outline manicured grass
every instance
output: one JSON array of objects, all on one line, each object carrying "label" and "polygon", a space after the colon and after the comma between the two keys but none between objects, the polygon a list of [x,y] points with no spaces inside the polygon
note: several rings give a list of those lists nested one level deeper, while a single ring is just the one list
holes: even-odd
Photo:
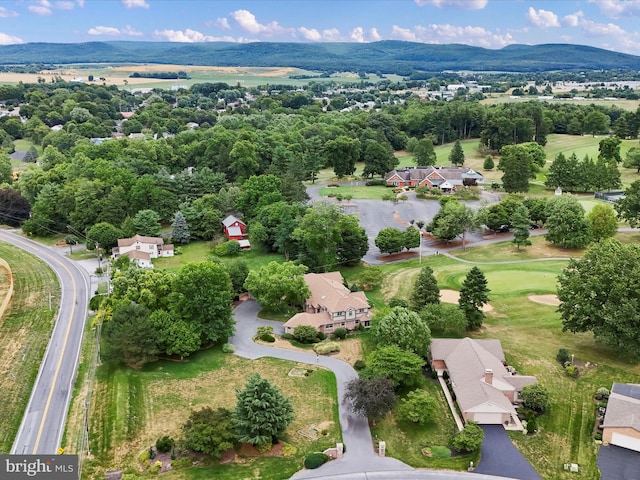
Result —
[{"label": "manicured grass", "polygon": [[268,457],[263,457],[251,459],[244,458],[242,463],[237,463],[229,465],[218,465],[202,468],[195,467],[177,470],[162,474],[162,479],[175,480],[207,480],[215,478],[217,480],[258,479],[272,479],[277,480],[290,478],[294,474],[301,469],[302,463],[300,458],[296,456],[288,458]]},{"label": "manicured grass", "polygon": [[[172,473],[170,478],[242,478],[258,471],[262,472],[257,478],[280,479],[286,470],[286,478],[300,468],[302,458],[306,453],[327,448],[341,440],[337,403],[337,389],[334,374],[328,371],[314,368],[309,377],[288,377],[288,372],[296,363],[270,358],[264,358],[253,361],[222,353],[219,346],[197,353],[187,362],[159,361],[138,371],[105,363],[98,368],[91,409],[90,435],[93,460],[86,462],[85,471],[89,478],[96,478],[111,465],[118,465],[134,472],[140,470],[136,457],[163,435],[169,435],[176,439],[181,437],[181,426],[186,420],[191,410],[207,406],[233,409],[235,402],[235,390],[243,387],[249,375],[256,372],[268,379],[292,400],[296,417],[281,439],[297,447],[297,455],[288,459],[280,458],[280,467],[271,459],[241,460],[242,465],[218,466],[185,470]],[[321,425],[328,434],[314,441],[304,438],[296,432],[308,424]]]},{"label": "manicured grass", "polygon": [[[59,304],[60,295],[58,281],[53,271],[43,262],[22,250],[8,244],[0,243],[0,257],[6,260],[11,267],[14,279],[14,293],[9,307],[0,321],[0,365],[2,365],[2,385],[0,392],[0,452],[9,452],[23,416],[43,356],[53,328],[53,319]],[[49,309],[49,297],[51,293],[52,310]],[[6,286],[6,276],[0,283]]]},{"label": "manicured grass", "polygon": [[[504,262],[535,259],[542,258],[576,258],[582,256],[584,250],[566,249],[556,247],[552,245],[544,239],[544,235],[536,235],[529,238],[532,243],[532,246],[522,247],[518,250],[516,246],[509,240],[502,242],[459,250],[451,252],[455,257],[466,260],[478,262]],[[486,238],[496,237],[492,234],[488,234]]]}]

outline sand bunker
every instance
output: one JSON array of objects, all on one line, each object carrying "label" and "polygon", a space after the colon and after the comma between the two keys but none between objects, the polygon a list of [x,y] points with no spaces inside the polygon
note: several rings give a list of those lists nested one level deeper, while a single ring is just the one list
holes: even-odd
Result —
[{"label": "sand bunker", "polygon": [[[453,290],[448,290],[440,290],[440,297],[442,302],[449,303],[453,303],[457,304],[460,296],[460,292]],[[493,307],[489,304],[485,304],[482,309],[483,312],[489,312],[493,310]]]},{"label": "sand bunker", "polygon": [[552,294],[546,294],[542,295],[528,295],[528,299],[536,303],[538,303],[553,306],[559,306],[561,302],[556,295]]}]

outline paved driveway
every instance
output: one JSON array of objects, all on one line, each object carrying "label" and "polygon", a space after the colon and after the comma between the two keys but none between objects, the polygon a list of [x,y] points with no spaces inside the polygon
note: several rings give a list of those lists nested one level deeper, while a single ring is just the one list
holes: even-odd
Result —
[{"label": "paved driveway", "polygon": [[541,480],[541,478],[529,463],[513,444],[504,429],[501,425],[480,425],[484,432],[484,438],[482,446],[481,459],[474,473],[503,476],[521,480]]},{"label": "paved driveway", "polygon": [[597,463],[601,473],[601,480],[640,480],[640,452],[638,452],[612,445],[608,446],[600,446],[598,454]]}]

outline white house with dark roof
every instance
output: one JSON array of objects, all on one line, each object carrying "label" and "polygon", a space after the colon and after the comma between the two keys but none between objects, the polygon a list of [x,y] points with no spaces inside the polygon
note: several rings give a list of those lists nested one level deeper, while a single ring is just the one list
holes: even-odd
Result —
[{"label": "white house with dark roof", "polygon": [[[140,261],[146,264],[146,256],[140,254],[145,254],[149,256],[149,260],[160,257],[170,257],[174,256],[174,246],[170,244],[165,245],[163,239],[159,237],[150,237],[139,235],[135,235],[134,237],[122,239],[118,239],[118,246],[113,248],[112,253],[112,258],[116,259],[123,255],[127,255],[137,263]],[[135,252],[135,255],[129,255]]]},{"label": "white house with dark roof", "polygon": [[518,402],[518,394],[524,386],[536,383],[536,377],[517,375],[507,369],[503,351],[499,339],[479,339],[464,338],[462,339],[433,339],[429,355],[432,368],[441,376],[447,372],[461,412],[465,421],[473,421],[479,424],[499,424],[508,429],[523,430],[514,405]]},{"label": "white house with dark roof", "polygon": [[603,431],[602,438],[603,442],[640,452],[640,384],[631,384],[613,383],[606,410],[604,420],[602,426]]},{"label": "white house with dark roof", "polygon": [[310,273],[304,275],[304,280],[311,292],[311,296],[305,301],[304,311],[295,315],[284,324],[285,333],[293,333],[294,328],[301,325],[313,326],[318,332],[330,333],[339,328],[344,328],[348,330],[353,330],[361,324],[365,327],[370,327],[369,312],[370,306],[364,292],[352,292],[344,285],[344,281],[340,272],[329,272],[327,273]]}]

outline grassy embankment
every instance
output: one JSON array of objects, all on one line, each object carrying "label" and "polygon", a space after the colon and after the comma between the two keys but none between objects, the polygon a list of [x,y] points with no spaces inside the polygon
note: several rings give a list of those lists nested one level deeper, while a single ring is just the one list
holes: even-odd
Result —
[{"label": "grassy embankment", "polygon": [[[53,327],[54,314],[59,303],[59,286],[55,274],[41,261],[20,249],[4,243],[0,243],[0,257],[6,260],[11,267],[14,278],[14,294],[5,315],[0,319],[0,377],[2,381],[0,391],[0,452],[9,453],[21,421]],[[7,271],[3,269],[0,272],[0,282],[3,294],[8,284]],[[52,309],[49,309],[50,293]]]}]

